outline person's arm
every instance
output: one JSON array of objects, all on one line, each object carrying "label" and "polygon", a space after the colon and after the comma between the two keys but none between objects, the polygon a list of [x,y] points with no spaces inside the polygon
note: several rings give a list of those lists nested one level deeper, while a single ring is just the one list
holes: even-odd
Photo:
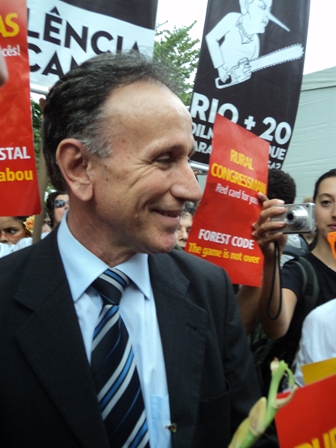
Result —
[{"label": "person's arm", "polygon": [[[254,363],[249,345],[248,345],[246,336],[243,334],[243,330],[236,298],[231,293],[229,288],[224,289],[227,305],[225,313],[226,322],[222,326],[225,333],[224,339],[225,343],[224,357],[223,364],[227,381],[230,385],[231,418],[232,434],[239,425],[247,416],[251,408],[260,399],[261,394],[255,371]],[[279,446],[272,428],[256,442],[255,447],[262,448],[274,448]]]},{"label": "person's arm", "polygon": [[222,41],[228,38],[228,36],[232,30],[236,30],[236,23],[240,15],[241,14],[235,13],[229,13],[222,18],[205,37],[208,48],[213,65],[219,72],[220,77],[224,77],[230,67],[227,67],[225,63],[224,54],[225,52],[222,47],[223,43]]},{"label": "person's arm", "polygon": [[[264,206],[258,220],[254,225],[254,230],[253,235],[256,239],[264,255],[264,263],[262,287],[259,302],[259,309],[261,322],[265,332],[271,338],[276,339],[285,335],[289,327],[293,315],[297,300],[296,296],[290,289],[282,289],[282,294],[281,309],[279,313],[280,299],[280,265],[274,261],[275,243],[278,243],[280,257],[286,242],[286,236],[281,233],[281,228],[285,225],[284,221],[271,221],[271,218],[284,212],[283,201],[275,199],[269,201],[266,196],[259,193],[259,198]],[[280,232],[273,233],[276,229]]]},{"label": "person's arm", "polygon": [[247,334],[251,332],[254,326],[258,313],[258,309],[259,299],[261,291],[261,287],[254,287],[250,286],[242,285],[236,295],[240,309],[241,313],[242,320]]}]

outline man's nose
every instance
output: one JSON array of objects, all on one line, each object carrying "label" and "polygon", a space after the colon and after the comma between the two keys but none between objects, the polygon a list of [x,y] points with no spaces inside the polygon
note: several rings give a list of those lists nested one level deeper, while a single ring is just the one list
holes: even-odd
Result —
[{"label": "man's nose", "polygon": [[188,234],[186,230],[187,229],[182,229],[181,231],[181,235],[183,240],[187,240],[188,238]]},{"label": "man's nose", "polygon": [[191,202],[197,203],[201,200],[203,193],[200,186],[198,181],[194,173],[190,167],[191,174],[190,175],[191,180],[190,181],[190,186],[192,191],[193,199],[190,199]]},{"label": "man's nose", "polygon": [[202,196],[202,191],[200,187],[196,177],[191,167],[186,163],[181,171],[177,172],[177,180],[173,187],[173,190],[175,197],[178,197],[186,201],[194,202],[195,203],[199,202]]}]

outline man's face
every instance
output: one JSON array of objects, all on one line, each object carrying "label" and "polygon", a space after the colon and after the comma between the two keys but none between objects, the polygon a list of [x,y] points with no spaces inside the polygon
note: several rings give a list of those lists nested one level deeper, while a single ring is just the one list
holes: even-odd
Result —
[{"label": "man's face", "polygon": [[255,33],[264,33],[265,29],[269,22],[269,15],[271,11],[272,4],[272,0],[254,0],[249,6],[249,15],[252,22],[253,20],[254,29]]},{"label": "man's face", "polygon": [[188,212],[184,212],[180,219],[180,223],[177,229],[176,234],[176,243],[181,247],[182,247],[184,250],[187,245],[187,242],[189,234],[191,230],[191,227],[193,222],[193,218],[192,214]]},{"label": "man's face", "polygon": [[179,217],[186,201],[197,202],[201,197],[201,190],[188,163],[188,159],[192,153],[194,143],[190,116],[184,105],[172,92],[162,85],[143,81],[115,90],[106,103],[107,128],[110,136],[112,154],[106,158],[91,157],[88,169],[88,173],[93,183],[93,199],[95,203],[96,229],[115,250],[125,254],[166,252],[172,250],[175,244],[175,232],[179,224]]}]

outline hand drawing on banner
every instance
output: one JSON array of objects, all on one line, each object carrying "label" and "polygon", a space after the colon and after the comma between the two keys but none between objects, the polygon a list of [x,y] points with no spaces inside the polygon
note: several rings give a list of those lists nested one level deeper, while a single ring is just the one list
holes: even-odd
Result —
[{"label": "hand drawing on banner", "polygon": [[259,57],[260,45],[258,34],[263,34],[270,20],[288,32],[290,32],[289,28],[274,16],[271,13],[272,0],[239,0],[241,13],[230,12],[222,18],[219,22],[206,36],[206,40],[209,52],[214,66],[218,71],[218,76],[215,81],[217,89],[225,88],[245,81],[251,78],[252,72],[268,67],[301,58],[303,54],[303,47],[299,44],[284,48],[278,50],[262,57]]}]

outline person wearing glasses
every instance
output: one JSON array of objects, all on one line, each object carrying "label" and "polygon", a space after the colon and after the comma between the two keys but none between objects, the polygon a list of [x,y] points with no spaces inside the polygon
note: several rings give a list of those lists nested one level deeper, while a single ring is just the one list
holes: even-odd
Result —
[{"label": "person wearing glasses", "polygon": [[[25,226],[25,222],[28,217],[0,217],[0,258],[24,248],[32,244],[31,231]],[[54,191],[49,194],[46,203],[45,210],[47,215],[44,220],[41,237],[43,239],[60,223],[65,212],[69,207],[69,195],[64,191]]]},{"label": "person wearing glasses", "polygon": [[52,230],[60,223],[63,216],[65,212],[69,207],[69,195],[64,191],[52,191],[48,196],[45,207],[49,217],[49,225]]}]

